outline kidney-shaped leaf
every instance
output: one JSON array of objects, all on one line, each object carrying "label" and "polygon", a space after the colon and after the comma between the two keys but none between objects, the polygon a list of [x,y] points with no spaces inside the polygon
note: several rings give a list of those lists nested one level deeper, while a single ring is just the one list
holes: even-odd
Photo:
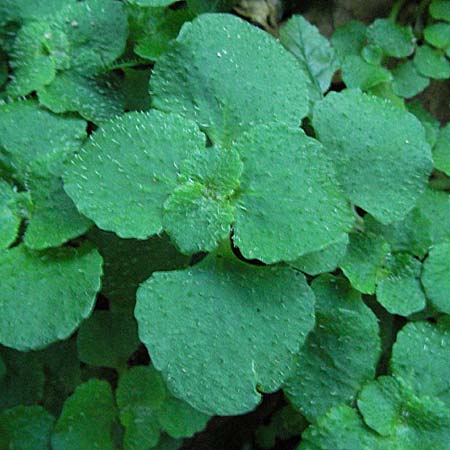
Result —
[{"label": "kidney-shaped leaf", "polygon": [[185,400],[197,409],[206,413],[226,415],[243,413],[252,409],[260,402],[260,392],[271,392],[279,388],[290,369],[293,358],[314,323],[313,308],[314,296],[301,274],[290,269],[281,267],[257,267],[244,264],[235,259],[222,258],[213,254],[200,264],[184,271],[157,272],[138,289],[135,314],[138,319],[140,340],[148,347],[155,367],[162,372],[174,395]]},{"label": "kidney-shaped leaf", "polygon": [[349,90],[341,93],[331,93],[322,101],[317,103],[314,112],[313,125],[328,154],[335,164],[338,178],[348,198],[354,203],[373,215],[379,222],[388,223],[402,219],[414,206],[419,196],[425,189],[432,167],[431,150],[425,139],[425,132],[419,121],[411,114],[382,99],[362,93],[356,90]]},{"label": "kidney-shaped leaf", "polygon": [[276,121],[286,122],[293,126],[299,126],[301,119],[308,113],[308,98],[305,75],[295,58],[272,37],[263,31],[232,15],[218,14],[205,14],[200,16],[191,23],[185,24],[173,46],[157,63],[150,81],[150,89],[153,96],[153,105],[158,109],[175,112],[196,120],[201,127],[215,143],[221,143],[227,146],[235,137],[255,124]]},{"label": "kidney-shaped leaf", "polygon": [[84,247],[79,249],[65,248],[43,252],[31,252],[22,245],[0,252],[0,277],[2,284],[0,295],[0,343],[19,350],[27,350],[40,348],[69,336],[90,313],[93,307],[96,293],[100,287],[100,281],[102,260],[97,251]]}]

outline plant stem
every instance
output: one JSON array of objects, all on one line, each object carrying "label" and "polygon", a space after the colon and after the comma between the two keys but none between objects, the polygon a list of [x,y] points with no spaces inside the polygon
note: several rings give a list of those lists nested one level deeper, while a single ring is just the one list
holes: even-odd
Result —
[{"label": "plant stem", "polygon": [[407,0],[397,0],[392,8],[392,9],[390,13],[389,18],[392,22],[396,22],[397,20],[398,15],[404,5],[406,1]]}]

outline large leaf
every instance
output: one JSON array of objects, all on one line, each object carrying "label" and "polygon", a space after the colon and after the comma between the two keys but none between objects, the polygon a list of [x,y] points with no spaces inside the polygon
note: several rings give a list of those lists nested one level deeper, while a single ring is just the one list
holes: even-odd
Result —
[{"label": "large leaf", "polygon": [[0,249],[4,249],[14,242],[18,234],[21,218],[19,213],[18,215],[17,204],[18,195],[14,188],[6,181],[0,178]]},{"label": "large leaf", "polygon": [[353,202],[371,214],[382,223],[389,223],[403,218],[414,206],[418,198],[424,191],[432,167],[431,150],[425,139],[425,132],[419,121],[412,115],[382,99],[364,94],[356,90],[349,90],[341,93],[330,93],[324,100],[317,103],[314,110],[313,125],[328,154],[335,164],[338,178],[348,198]]},{"label": "large leaf", "polygon": [[7,281],[3,284],[0,296],[0,343],[21,350],[26,350],[40,348],[69,336],[90,313],[93,307],[96,293],[100,287],[101,266],[102,262],[100,255],[94,250],[84,247],[78,249],[66,248],[37,253],[30,251],[22,245],[0,252],[0,278]]},{"label": "large leaf", "polygon": [[[205,131],[214,143],[227,146],[240,134],[257,124],[275,121],[282,121],[297,128],[308,110],[308,99],[305,75],[295,58],[268,34],[233,16],[221,14],[206,14],[200,16],[191,23],[185,24],[171,49],[158,60],[150,81],[150,87],[153,98],[153,105],[158,109],[179,113],[197,121],[201,129]],[[277,71],[271,71],[269,67],[277,67]]]},{"label": "large leaf", "polygon": [[359,294],[351,288],[345,279],[327,275],[323,275],[313,281],[312,288],[316,296],[316,327],[309,335],[296,360],[296,364],[283,388],[291,403],[302,412],[309,421],[313,421],[326,412],[333,406],[352,401],[363,384],[367,381],[373,379],[380,352],[379,330],[376,317],[363,302]]},{"label": "large leaf", "polygon": [[271,392],[279,388],[287,376],[295,354],[314,324],[313,307],[314,297],[303,276],[290,269],[281,267],[259,267],[249,266],[231,257],[221,257],[213,254],[200,264],[183,271],[156,273],[139,288],[135,313],[139,326],[139,335],[151,353],[152,361],[157,369],[162,371],[170,389],[176,396],[185,400],[197,409],[210,414],[239,414],[253,409],[260,401],[260,392]]}]

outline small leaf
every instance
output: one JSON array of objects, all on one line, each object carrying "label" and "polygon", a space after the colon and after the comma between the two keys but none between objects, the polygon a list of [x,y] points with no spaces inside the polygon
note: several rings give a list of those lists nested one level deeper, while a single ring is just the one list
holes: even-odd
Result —
[{"label": "small leaf", "polygon": [[1,448],[16,449],[29,449],[50,450],[50,439],[54,421],[54,417],[43,408],[36,405],[27,407],[22,405],[11,409],[3,411],[0,415],[0,444]]},{"label": "small leaf", "polygon": [[429,25],[425,27],[423,31],[426,42],[431,45],[440,49],[446,50],[450,45],[450,24],[437,22]]},{"label": "small leaf", "polygon": [[425,132],[419,121],[411,114],[394,106],[385,100],[364,94],[356,90],[348,90],[340,93],[331,92],[324,100],[317,102],[314,109],[313,124],[326,153],[335,164],[338,179],[348,199],[371,214],[382,223],[388,223],[402,219],[414,206],[418,198],[424,191],[432,168],[431,149],[425,139]]},{"label": "small leaf", "polygon": [[359,56],[366,43],[366,27],[362,22],[351,20],[338,27],[331,38],[331,42],[339,57],[343,61],[345,57],[352,55]]},{"label": "small leaf", "polygon": [[[154,107],[166,111],[175,112],[197,121],[201,129],[205,131],[213,142],[228,147],[238,135],[257,124],[278,121],[285,122],[294,127],[298,127],[302,118],[307,114],[309,106],[306,83],[306,77],[296,59],[276,41],[273,37],[240,19],[231,15],[215,14],[206,14],[200,16],[190,23],[186,23],[169,51],[160,58],[155,66],[150,83],[150,89]],[[277,67],[276,71],[267,71],[268,66]]]},{"label": "small leaf", "polygon": [[363,90],[368,90],[382,83],[386,83],[391,81],[392,77],[391,73],[386,69],[378,65],[369,63],[359,56],[355,55],[351,55],[344,58],[342,66],[342,78],[345,84],[349,88],[359,88]]},{"label": "small leaf", "polygon": [[378,302],[382,304],[385,309],[392,314],[396,314],[406,316],[424,309],[426,304],[426,299],[420,283],[420,275],[422,266],[419,260],[405,253],[398,253],[394,255],[388,255],[384,263],[383,268],[378,275],[376,293]]},{"label": "small leaf", "polygon": [[422,275],[422,282],[427,296],[436,309],[444,313],[450,314],[450,243],[445,243],[445,242],[433,247],[424,263]]},{"label": "small leaf", "polygon": [[450,176],[450,123],[441,128],[435,145],[432,150],[433,154],[434,164],[437,169],[442,171]]},{"label": "small leaf", "polygon": [[335,51],[331,46],[329,42],[320,32],[317,27],[308,22],[304,17],[297,15],[290,18],[280,29],[280,41],[297,59],[301,64],[311,83],[313,90],[311,97],[315,96],[320,98],[322,93],[329,89],[334,72],[338,69],[339,65]]},{"label": "small leaf", "polygon": [[0,295],[0,343],[20,350],[27,350],[41,348],[51,343],[68,337],[77,327],[81,321],[89,315],[93,307],[96,293],[100,289],[101,257],[97,252],[85,246],[79,249],[65,248],[39,253],[30,251],[22,245],[0,252],[0,278],[7,281],[3,286]]},{"label": "small leaf", "polygon": [[450,61],[438,50],[427,45],[423,45],[417,48],[414,58],[414,63],[419,72],[424,76],[439,80],[450,78]]},{"label": "small leaf", "polygon": [[102,229],[113,231],[123,238],[136,238],[143,239],[162,232],[163,204],[177,184],[178,167],[187,154],[204,146],[204,136],[193,123],[175,115],[170,115],[156,111],[134,112],[115,118],[96,131],[89,142],[72,161],[65,176],[65,189],[80,211],[95,222]]},{"label": "small leaf", "polygon": [[292,405],[300,410],[309,421],[313,422],[332,407],[344,402],[351,402],[363,384],[367,381],[373,379],[380,352],[379,330],[376,317],[364,303],[359,294],[351,288],[345,279],[323,274],[312,282],[312,288],[316,296],[316,327],[308,336],[296,359],[296,363],[283,388]]},{"label": "small leaf", "polygon": [[233,258],[221,258],[213,254],[198,265],[184,271],[164,272],[156,273],[138,289],[135,314],[139,325],[140,340],[150,349],[153,365],[161,371],[171,391],[200,411],[210,414],[228,415],[242,413],[253,409],[260,401],[260,392],[272,392],[278,389],[287,376],[294,356],[313,325],[313,294],[302,275],[285,267],[256,267],[247,265]]},{"label": "small leaf", "polygon": [[[341,239],[351,229],[354,219],[351,209],[343,197],[335,180],[334,169],[319,142],[309,137],[301,130],[290,129],[283,125],[259,125],[236,141],[235,148],[239,153],[244,165],[236,208],[233,240],[247,259],[256,258],[267,263],[273,263],[282,260],[291,261],[304,254],[319,250]],[[283,146],[279,145],[279,139],[283,139]]]},{"label": "small leaf", "polygon": [[137,325],[134,317],[123,312],[99,311],[95,311],[90,318],[81,324],[77,336],[77,344],[79,359],[83,362],[95,366],[118,368],[120,369],[126,366],[128,359],[137,348],[139,344],[137,332]]},{"label": "small leaf", "polygon": [[446,0],[433,0],[429,7],[429,10],[430,14],[434,19],[443,20],[450,22],[450,1]]},{"label": "small leaf", "polygon": [[94,379],[92,379],[87,382],[77,387],[75,391],[66,401],[62,412],[56,424],[51,442],[53,450],[77,450],[83,448],[93,448],[105,450],[112,450],[116,448],[112,439],[112,426],[116,416],[116,410],[110,385],[106,381]]},{"label": "small leaf", "polygon": [[383,51],[385,55],[400,58],[404,58],[409,56],[413,53],[415,45],[415,40],[414,35],[410,26],[401,26],[389,19],[377,19],[367,28],[367,36],[370,41],[378,45]]},{"label": "small leaf", "polygon": [[394,78],[392,84],[394,92],[398,95],[405,98],[411,98],[418,94],[428,87],[430,82],[428,78],[421,75],[412,61],[407,61],[396,66],[392,71],[392,73]]},{"label": "small leaf", "polygon": [[406,324],[397,335],[397,340],[392,349],[391,368],[393,375],[403,378],[413,389],[417,396],[436,396],[450,407],[450,378],[442,375],[450,372],[450,333],[448,318],[443,318],[435,324],[428,322],[411,322]]}]

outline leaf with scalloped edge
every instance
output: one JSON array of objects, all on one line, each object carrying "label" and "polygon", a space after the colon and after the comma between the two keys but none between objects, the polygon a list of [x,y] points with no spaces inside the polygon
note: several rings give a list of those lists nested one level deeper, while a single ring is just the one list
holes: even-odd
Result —
[{"label": "leaf with scalloped edge", "polygon": [[332,92],[314,106],[313,126],[327,154],[334,163],[338,179],[348,199],[371,214],[382,223],[386,224],[403,218],[414,206],[417,200],[425,189],[432,167],[431,149],[426,141],[423,127],[413,115],[395,106],[387,100],[364,94],[356,90],[349,90],[338,93]]},{"label": "leaf with scalloped edge", "polygon": [[[294,127],[298,127],[302,119],[308,113],[308,99],[305,75],[295,58],[272,37],[263,31],[232,15],[218,14],[204,14],[183,26],[178,37],[171,47],[156,63],[150,82],[153,106],[161,110],[179,113],[186,117],[196,120],[201,129],[205,131],[214,143],[229,146],[237,136],[257,124],[278,121],[285,122]],[[277,71],[267,71],[268,66],[277,67]]]},{"label": "leaf with scalloped edge", "polygon": [[311,285],[316,297],[316,324],[314,330],[309,334],[296,359],[296,363],[287,380],[283,385],[283,389],[292,405],[298,409],[311,423],[332,407],[344,403],[350,403],[364,383],[374,378],[376,366],[380,355],[379,329],[376,316],[363,302],[359,293],[351,288],[348,282],[343,277],[334,277],[327,274],[316,278]]},{"label": "leaf with scalloped edge", "polygon": [[22,351],[41,348],[55,341],[67,338],[91,312],[94,305],[96,294],[100,287],[100,281],[102,260],[97,251],[85,246],[78,249],[70,248],[63,248],[41,252],[34,252],[22,245],[0,252],[0,277],[3,281],[0,297],[0,343]]},{"label": "leaf with scalloped edge", "polygon": [[95,132],[89,142],[72,160],[65,175],[65,189],[80,211],[95,222],[102,229],[114,232],[124,238],[136,238],[143,239],[161,232],[163,227],[163,204],[176,186],[178,182],[178,167],[189,153],[204,146],[205,138],[194,123],[179,116],[153,110],[148,112],[133,112],[113,119]]},{"label": "leaf with scalloped edge", "polygon": [[170,390],[178,397],[186,401],[200,411],[210,414],[228,415],[246,412],[254,408],[261,399],[260,392],[272,392],[278,389],[287,376],[295,355],[314,323],[313,307],[314,296],[301,274],[285,267],[254,267],[241,262],[231,255],[227,257],[213,254],[197,265],[183,271],[154,273],[138,290],[135,314],[138,321],[140,339],[149,349],[154,366],[162,372]]}]

